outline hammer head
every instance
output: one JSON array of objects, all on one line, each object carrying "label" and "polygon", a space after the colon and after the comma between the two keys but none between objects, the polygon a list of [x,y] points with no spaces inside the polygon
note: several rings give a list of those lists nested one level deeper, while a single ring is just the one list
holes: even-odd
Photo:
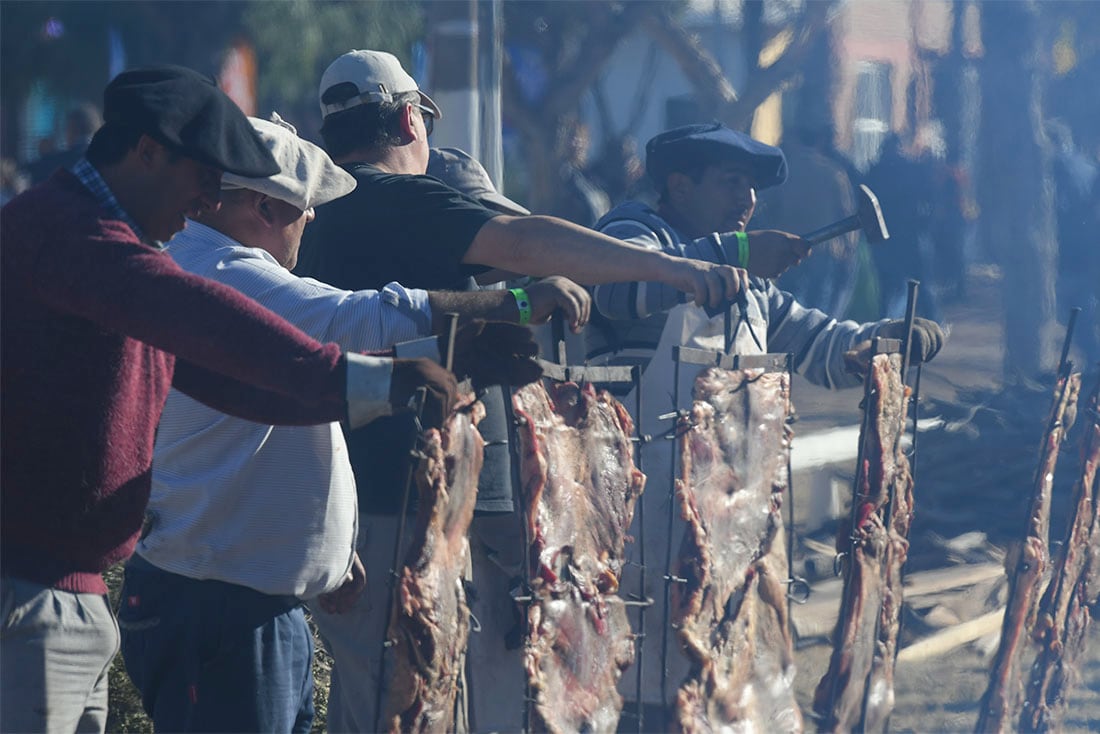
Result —
[{"label": "hammer head", "polygon": [[881,242],[889,238],[889,233],[878,200],[872,191],[865,185],[859,185],[857,193],[858,208],[857,213],[861,229],[869,243]]}]

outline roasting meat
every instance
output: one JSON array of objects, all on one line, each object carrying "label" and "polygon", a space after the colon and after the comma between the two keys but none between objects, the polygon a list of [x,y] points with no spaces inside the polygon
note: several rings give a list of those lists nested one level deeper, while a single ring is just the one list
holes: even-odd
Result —
[{"label": "roasting meat", "polygon": [[780,512],[781,495],[788,484],[789,429],[786,422],[789,408],[789,375],[751,370],[706,370],[697,378],[690,422],[681,439],[682,477],[677,487],[687,528],[673,572],[681,580],[673,585],[672,618],[692,667],[677,694],[677,718],[683,731],[800,731],[801,717],[793,692],[793,652],[788,623],[784,581],[788,575]]},{"label": "roasting meat", "polygon": [[517,416],[521,417],[521,475],[529,507],[529,535],[532,545],[532,576],[551,584],[570,579],[589,595],[593,588],[605,593],[616,591],[622,567],[623,550],[636,499],[644,487],[644,476],[634,467],[632,443],[633,422],[621,404],[604,391],[597,393],[590,384],[582,388],[573,383],[554,384],[549,393],[538,382],[517,391],[514,399]]},{"label": "roasting meat", "polygon": [[568,583],[560,593],[539,595],[539,601],[531,606],[528,619],[529,643],[525,657],[526,671],[536,700],[532,728],[538,731],[561,732],[614,732],[618,723],[623,701],[615,689],[622,672],[634,659],[633,640],[622,599],[612,595],[600,595],[586,600],[576,586]]},{"label": "roasting meat", "polygon": [[552,731],[614,731],[623,701],[615,689],[622,672],[633,661],[633,641],[621,599],[616,597],[624,556],[624,546],[635,503],[644,486],[644,476],[634,467],[632,444],[633,423],[623,407],[607,393],[571,383],[554,384],[549,393],[539,382],[516,391],[514,402],[520,437],[521,475],[530,543],[531,602],[529,607],[526,664],[534,700],[532,727]]},{"label": "roasting meat", "polygon": [[1095,393],[1091,400],[1091,421],[1085,426],[1081,476],[1075,488],[1077,500],[1067,539],[1053,569],[1050,583],[1041,601],[1034,637],[1041,647],[1038,657],[1032,668],[1027,690],[1027,705],[1022,708],[1018,730],[1028,732],[1058,731],[1062,729],[1069,694],[1081,678],[1080,663],[1086,658],[1087,634],[1090,621],[1089,607],[1096,604],[1100,589],[1100,486],[1097,469],[1100,464],[1100,415],[1097,411],[1099,397]]},{"label": "roasting meat", "polygon": [[389,652],[393,661],[384,716],[385,727],[392,732],[445,732],[454,730],[455,701],[469,633],[469,610],[466,603],[463,580],[469,559],[467,531],[473,515],[483,454],[483,441],[475,426],[485,413],[480,403],[452,415],[442,432],[433,428],[423,435],[423,458],[417,470],[419,506],[406,557],[398,580],[388,637],[395,645]]},{"label": "roasting meat", "polygon": [[814,708],[821,731],[883,731],[894,705],[893,679],[902,604],[902,568],[908,552],[908,534],[912,513],[912,477],[899,441],[904,431],[908,395],[901,378],[901,356],[896,354],[880,354],[872,358],[866,390],[864,427],[860,434],[862,464],[858,473],[858,494],[853,499],[852,521],[842,524],[837,541],[838,551],[847,554],[843,589],[830,666],[815,691]]},{"label": "roasting meat", "polygon": [[1059,379],[1056,385],[1048,425],[1052,427],[1043,438],[1038,469],[1035,476],[1026,527],[1022,542],[1006,556],[1005,566],[1009,581],[1009,592],[998,651],[992,665],[989,684],[981,702],[976,731],[981,732],[1001,732],[1014,730],[1022,709],[1023,685],[1021,677],[1022,661],[1028,649],[1026,643],[1034,629],[1042,585],[1048,571],[1049,520],[1054,471],[1065,434],[1063,420],[1069,410],[1075,410],[1080,386],[1080,373]]}]

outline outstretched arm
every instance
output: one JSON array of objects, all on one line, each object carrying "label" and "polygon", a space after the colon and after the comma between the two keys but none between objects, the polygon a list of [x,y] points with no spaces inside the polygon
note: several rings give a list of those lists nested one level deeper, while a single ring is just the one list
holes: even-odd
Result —
[{"label": "outstretched arm", "polygon": [[620,282],[659,282],[675,291],[688,293],[698,305],[715,307],[734,298],[748,282],[744,270],[705,261],[684,259],[662,251],[634,245],[553,217],[543,216],[512,217],[499,215],[482,226],[463,259],[465,264],[480,264],[534,276],[561,275],[586,285]]},{"label": "outstretched arm", "polygon": [[[611,222],[602,229],[605,233],[634,245],[690,259],[722,264],[739,262],[738,244],[734,235],[714,233],[694,240],[679,242],[672,233],[665,231],[657,233],[641,222],[626,219]],[[593,290],[596,307],[601,314],[612,319],[634,319],[665,311],[683,301],[677,290],[659,282],[632,282],[597,285]],[[799,262],[809,250],[809,244],[797,236],[778,231],[763,230],[750,233],[749,261],[747,270],[749,275],[767,278],[775,277]]]}]

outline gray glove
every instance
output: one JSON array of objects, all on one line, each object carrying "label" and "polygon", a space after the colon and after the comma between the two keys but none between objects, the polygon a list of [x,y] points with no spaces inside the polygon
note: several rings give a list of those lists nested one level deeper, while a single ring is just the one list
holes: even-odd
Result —
[{"label": "gray glove", "polygon": [[[940,351],[946,338],[944,331],[936,322],[916,316],[913,323],[912,334],[912,344],[910,350],[910,359],[913,364],[928,362]],[[905,340],[905,320],[892,320],[882,325],[876,334],[877,336]]]}]

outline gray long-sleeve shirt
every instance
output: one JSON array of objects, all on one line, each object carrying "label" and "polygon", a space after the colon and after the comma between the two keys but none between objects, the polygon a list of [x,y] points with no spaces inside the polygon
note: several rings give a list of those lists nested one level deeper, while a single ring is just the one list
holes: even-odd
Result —
[{"label": "gray long-sleeve shirt", "polygon": [[[744,340],[746,328],[742,323],[735,342],[738,351],[792,353],[794,369],[813,383],[832,388],[859,385],[859,378],[845,371],[843,355],[859,342],[873,337],[883,322],[859,324],[853,321],[839,321],[821,311],[804,307],[789,293],[780,290],[769,280],[752,277],[748,297],[747,319],[761,345]],[[668,311],[682,303],[680,293],[667,285],[650,282],[631,282],[597,286],[592,290],[598,317],[588,339],[588,357],[594,361],[648,364],[653,358],[668,320]],[[736,254],[725,251],[721,238],[714,234],[694,240],[684,238],[652,209],[638,202],[627,202],[615,208],[597,223],[596,230],[630,243],[680,256],[720,263],[736,263]],[[732,323],[738,323],[741,317],[738,306],[731,306]],[[678,338],[684,346],[695,346]],[[671,359],[671,354],[660,357]]]}]

